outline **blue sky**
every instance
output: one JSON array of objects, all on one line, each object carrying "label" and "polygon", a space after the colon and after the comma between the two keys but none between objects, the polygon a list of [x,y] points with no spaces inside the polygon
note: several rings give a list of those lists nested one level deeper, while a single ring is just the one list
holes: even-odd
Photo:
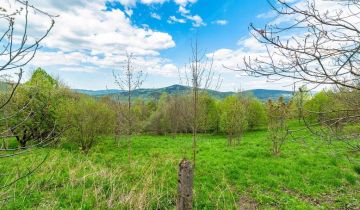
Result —
[{"label": "blue sky", "polygon": [[[176,64],[181,65],[187,62],[189,57],[191,42],[197,37],[202,48],[208,52],[212,52],[218,49],[225,48],[236,49],[238,41],[242,38],[246,38],[249,34],[248,27],[251,22],[261,25],[265,24],[267,20],[263,18],[257,18],[257,15],[270,11],[269,3],[265,0],[211,0],[198,0],[196,3],[188,5],[187,9],[194,15],[199,15],[203,20],[205,25],[198,27],[193,27],[193,21],[188,21],[183,24],[179,23],[169,24],[168,21],[169,17],[173,16],[184,19],[179,11],[179,6],[173,2],[169,1],[162,4],[157,4],[150,6],[142,4],[138,4],[133,10],[133,14],[131,18],[133,23],[139,26],[146,25],[153,29],[171,34],[176,44],[176,47],[162,51],[162,55],[173,60]],[[160,20],[151,17],[151,14],[157,14],[162,19]],[[115,8],[126,9],[121,4],[117,4]],[[223,25],[215,22],[224,20]]]},{"label": "blue sky", "polygon": [[[125,59],[125,52],[130,52],[136,55],[136,68],[144,71],[148,75],[143,87],[148,88],[162,87],[179,83],[178,68],[182,68],[188,61],[191,54],[191,41],[197,37],[201,48],[210,56],[214,56],[214,71],[223,78],[222,91],[233,91],[239,89],[271,88],[278,89],[291,89],[282,83],[267,83],[265,78],[259,79],[249,78],[239,73],[224,69],[223,64],[230,67],[241,66],[243,56],[260,54],[262,47],[250,36],[248,27],[250,23],[261,26],[273,19],[267,0],[122,0],[101,1],[71,0],[64,0],[60,3],[56,0],[34,0],[29,3],[59,16],[51,33],[43,43],[43,48],[28,67],[28,72],[37,67],[41,67],[53,75],[58,77],[72,88],[93,89],[116,88],[112,72],[119,72]],[[43,28],[47,22],[46,18],[38,18],[42,21],[34,22],[33,28]],[[35,34],[41,34],[41,30],[35,30]]]},{"label": "blue sky", "polygon": [[[193,27],[193,22],[189,21],[183,24],[180,23],[170,24],[168,22],[169,17],[174,16],[178,18],[183,18],[178,10],[179,6],[170,1],[162,4],[157,4],[150,6],[142,4],[138,4],[133,10],[133,14],[131,18],[132,22],[136,25],[141,26],[145,24],[153,29],[171,34],[176,44],[176,47],[162,51],[162,55],[173,60],[176,64],[181,65],[188,61],[189,57],[191,42],[197,35],[200,44],[206,51],[211,52],[221,48],[228,48],[233,49],[237,48],[237,43],[241,38],[249,36],[248,26],[252,22],[258,24],[264,24],[266,20],[256,17],[257,15],[268,12],[270,8],[266,0],[198,0],[197,2],[188,6],[188,10],[194,15],[199,15],[203,20],[206,25],[199,27]],[[151,17],[151,14],[158,14],[161,20],[156,19]],[[215,24],[218,20],[226,21],[225,25]],[[126,9],[121,4],[117,4],[114,8]]]}]

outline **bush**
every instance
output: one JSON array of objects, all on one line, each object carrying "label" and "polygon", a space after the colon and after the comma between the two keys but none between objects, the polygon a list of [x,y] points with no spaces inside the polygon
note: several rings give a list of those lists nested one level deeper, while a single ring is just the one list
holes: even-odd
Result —
[{"label": "bush", "polygon": [[98,138],[102,135],[106,135],[110,133],[114,130],[113,126],[115,125],[115,113],[104,103],[98,102],[91,98],[83,96],[78,96],[78,97],[67,103],[66,107],[64,107],[63,123],[67,124],[69,128],[66,133],[68,139],[76,143],[80,148],[83,152],[87,153],[96,142]]},{"label": "bush", "polygon": [[267,104],[268,124],[268,138],[272,143],[272,147],[273,153],[275,156],[279,156],[281,152],[281,148],[285,141],[288,134],[288,121],[287,123],[289,116],[290,104],[285,103],[283,98],[281,97],[275,102],[269,100]]},{"label": "bush", "polygon": [[249,102],[248,103],[246,112],[247,114],[248,129],[250,130],[254,130],[259,128],[260,126],[265,125],[266,125],[266,113],[264,104],[262,102],[255,98],[249,98]]},{"label": "bush", "polygon": [[[220,121],[220,126],[222,131],[227,134],[228,138],[228,144],[230,145],[239,144],[244,132],[248,125],[246,117],[246,111],[245,106],[240,99],[234,96],[231,96],[226,98],[223,102],[221,107],[222,111]],[[233,141],[234,137],[238,141],[236,142]]]}]

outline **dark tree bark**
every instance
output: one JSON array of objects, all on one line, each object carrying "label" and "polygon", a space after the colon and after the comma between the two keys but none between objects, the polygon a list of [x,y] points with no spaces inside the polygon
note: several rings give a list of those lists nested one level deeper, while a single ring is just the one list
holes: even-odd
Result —
[{"label": "dark tree bark", "polygon": [[190,161],[184,159],[180,162],[179,167],[178,189],[177,208],[179,210],[191,210],[193,209],[192,204],[193,206],[193,178],[194,174],[192,165]]}]

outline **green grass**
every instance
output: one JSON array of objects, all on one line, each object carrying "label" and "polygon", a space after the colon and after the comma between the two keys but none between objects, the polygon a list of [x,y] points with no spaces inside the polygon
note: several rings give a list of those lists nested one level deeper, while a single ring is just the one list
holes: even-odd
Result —
[{"label": "green grass", "polygon": [[[130,209],[174,209],[176,204],[177,178],[178,163],[185,157],[191,159],[191,135],[181,135],[176,138],[161,136],[139,136],[134,138],[132,160],[130,165],[127,158],[127,149],[125,140],[116,146],[112,138],[102,138],[88,155],[82,154],[72,143],[64,143],[57,148],[47,148],[12,159],[0,159],[0,174],[6,172],[8,176],[0,176],[0,185],[20,175],[26,168],[38,164],[49,151],[50,157],[34,174],[5,189],[0,190],[0,208],[5,209]],[[266,131],[259,131],[246,134],[239,146],[228,147],[224,136],[201,135],[198,142],[198,150],[194,186],[194,209],[251,209],[256,207],[262,209],[360,209],[359,155],[349,154],[342,144],[330,145],[310,137],[304,132],[298,134],[305,139],[295,140],[289,139],[284,146],[280,157],[271,156],[271,144],[266,139]]]}]

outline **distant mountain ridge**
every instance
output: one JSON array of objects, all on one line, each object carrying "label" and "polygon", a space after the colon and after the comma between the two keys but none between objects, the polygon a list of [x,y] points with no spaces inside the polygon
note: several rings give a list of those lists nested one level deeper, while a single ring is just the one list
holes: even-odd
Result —
[{"label": "distant mountain ridge", "polygon": [[[184,94],[192,90],[191,88],[186,86],[180,85],[174,85],[162,88],[146,89],[138,89],[133,91],[133,98],[141,98],[147,100],[155,99],[159,99],[161,95],[165,93],[171,95],[180,94]],[[292,97],[293,91],[276,90],[258,89],[250,90],[241,92],[246,95],[251,95],[261,100],[276,99],[282,96],[288,100]],[[72,89],[76,92],[96,97],[110,96],[113,97],[119,97],[119,100],[125,100],[127,95],[126,91],[113,89],[105,90],[92,90],[76,89]],[[234,92],[224,92],[212,90],[205,90],[210,95],[218,99],[223,99],[229,96],[237,94]]]}]

